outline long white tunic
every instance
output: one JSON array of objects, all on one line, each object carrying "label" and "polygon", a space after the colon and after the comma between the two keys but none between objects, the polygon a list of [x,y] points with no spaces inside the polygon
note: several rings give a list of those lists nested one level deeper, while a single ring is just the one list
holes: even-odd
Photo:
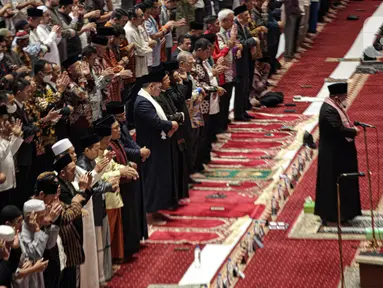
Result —
[{"label": "long white tunic", "polygon": [[8,190],[16,187],[16,182],[15,169],[14,160],[13,158],[23,142],[23,138],[19,137],[11,136],[10,140],[5,139],[0,137],[0,171],[6,175],[6,181],[2,184],[0,184],[0,192]]},{"label": "long white tunic", "polygon": [[144,39],[148,37],[146,36],[144,28],[140,27],[140,28],[135,26],[129,21],[124,28],[126,33],[126,37],[129,43],[135,43],[135,69],[136,77],[141,77],[148,74],[148,66],[149,64],[148,57],[150,57],[153,51],[149,46],[147,41]]},{"label": "long white tunic", "polygon": [[44,59],[50,62],[60,65],[60,59],[58,47],[58,43],[60,43],[62,37],[58,37],[56,33],[49,30],[48,26],[44,24],[40,24],[36,29],[36,33],[41,42],[45,45],[49,47],[50,51],[51,52],[47,52],[44,56]]}]

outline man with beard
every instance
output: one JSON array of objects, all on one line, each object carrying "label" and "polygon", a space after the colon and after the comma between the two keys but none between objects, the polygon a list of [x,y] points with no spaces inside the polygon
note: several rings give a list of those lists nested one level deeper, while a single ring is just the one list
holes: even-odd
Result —
[{"label": "man with beard", "polygon": [[142,174],[143,180],[145,209],[148,214],[148,223],[151,224],[155,222],[162,222],[164,218],[158,211],[172,207],[178,204],[175,198],[176,191],[172,160],[171,143],[170,139],[179,126],[177,122],[168,120],[165,113],[160,105],[155,101],[154,97],[159,97],[161,90],[161,82],[165,75],[164,71],[161,69],[152,72],[142,80],[142,87],[137,97],[135,104],[135,111],[137,138],[137,143],[142,147],[148,147],[151,151],[151,157],[146,160],[142,166]]},{"label": "man with beard", "polygon": [[[114,115],[120,126],[120,141],[114,140],[112,134],[112,143],[121,142],[122,145],[128,159],[129,159],[132,166],[137,166],[137,171],[139,174],[140,178],[127,184],[130,192],[122,194],[123,201],[127,204],[123,208],[122,214],[123,222],[131,221],[129,214],[131,215],[132,211],[136,211],[137,223],[133,225],[138,227],[139,235],[140,240],[148,238],[147,224],[144,206],[143,189],[141,177],[141,166],[143,161],[144,163],[150,155],[150,150],[145,147],[142,148],[133,140],[125,123],[126,119],[124,104],[120,102],[111,102],[107,104],[107,113],[110,115]],[[129,257],[131,253],[125,240],[125,258]],[[135,206],[132,208],[133,202]]]}]

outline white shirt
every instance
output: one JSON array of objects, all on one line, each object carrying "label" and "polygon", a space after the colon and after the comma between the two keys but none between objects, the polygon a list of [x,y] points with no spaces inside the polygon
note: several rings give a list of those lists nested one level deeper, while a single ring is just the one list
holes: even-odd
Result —
[{"label": "white shirt", "polygon": [[57,46],[61,40],[61,37],[57,37],[57,33],[53,32],[51,32],[45,24],[41,24],[36,28],[36,33],[42,43],[50,48],[50,52],[48,52],[44,55],[44,59],[48,61],[59,65],[60,67],[60,60],[59,51]]},{"label": "white shirt", "polygon": [[22,144],[24,140],[20,137],[11,136],[10,140],[5,139],[0,136],[0,172],[4,173],[6,177],[6,181],[2,184],[0,184],[0,192],[8,190],[16,187],[16,175],[14,162],[13,158]]},{"label": "white shirt", "polygon": [[144,34],[146,34],[144,28],[140,27],[135,27],[130,21],[125,25],[124,29],[126,33],[126,37],[129,43],[135,43],[135,69],[136,77],[141,77],[148,74],[149,58],[152,54],[153,50],[149,46]]}]

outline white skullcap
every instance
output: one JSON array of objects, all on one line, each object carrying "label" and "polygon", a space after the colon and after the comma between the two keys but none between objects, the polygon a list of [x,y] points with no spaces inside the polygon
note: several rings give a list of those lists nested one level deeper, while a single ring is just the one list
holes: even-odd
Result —
[{"label": "white skullcap", "polygon": [[15,233],[14,229],[10,226],[6,225],[0,225],[0,239],[5,241],[8,242],[13,241],[14,239]]},{"label": "white skullcap", "polygon": [[68,138],[66,138],[57,142],[51,147],[53,152],[55,156],[57,156],[68,150],[69,148],[73,147],[73,145]]},{"label": "white skullcap", "polygon": [[23,210],[24,214],[29,213],[33,212],[31,211],[38,212],[43,211],[46,209],[45,204],[42,200],[35,199],[31,199],[24,203],[24,205]]},{"label": "white skullcap", "polygon": [[38,6],[37,9],[39,9],[43,11],[44,14],[48,9],[46,6],[42,5],[43,6]]}]

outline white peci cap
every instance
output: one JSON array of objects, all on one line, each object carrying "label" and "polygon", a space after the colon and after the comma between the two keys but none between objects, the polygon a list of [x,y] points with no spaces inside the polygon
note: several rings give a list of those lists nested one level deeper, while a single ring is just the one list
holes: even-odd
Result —
[{"label": "white peci cap", "polygon": [[73,147],[73,145],[68,138],[66,138],[57,142],[51,147],[53,152],[55,156],[57,156],[68,150],[71,147]]}]

